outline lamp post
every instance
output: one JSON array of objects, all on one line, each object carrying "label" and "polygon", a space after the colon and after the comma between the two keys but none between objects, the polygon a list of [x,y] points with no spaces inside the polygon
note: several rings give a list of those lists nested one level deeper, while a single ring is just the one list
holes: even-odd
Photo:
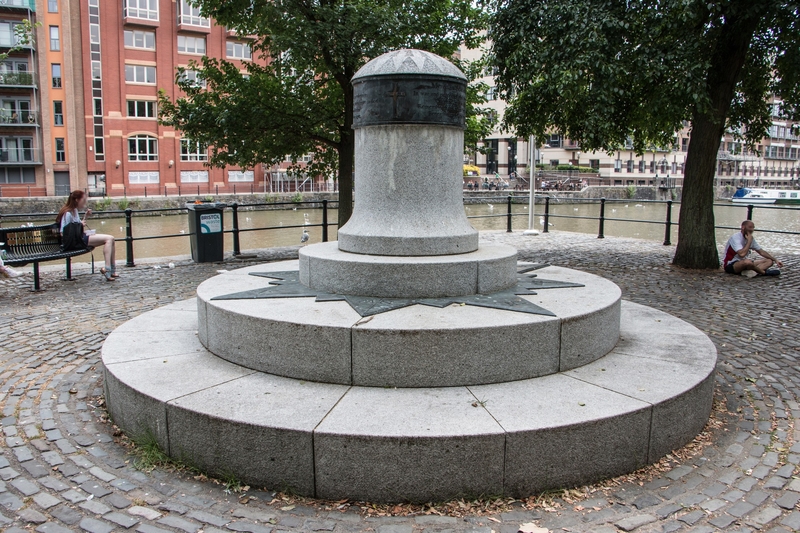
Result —
[{"label": "lamp post", "polygon": [[534,224],[535,189],[535,138],[532,134],[529,138],[529,150],[530,170],[529,175],[530,187],[529,202],[528,225],[528,229],[523,232],[523,235],[538,235],[539,231],[535,229]]}]

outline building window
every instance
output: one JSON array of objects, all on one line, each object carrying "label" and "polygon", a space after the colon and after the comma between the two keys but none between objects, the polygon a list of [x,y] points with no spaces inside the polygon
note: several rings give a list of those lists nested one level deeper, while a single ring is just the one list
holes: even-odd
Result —
[{"label": "building window", "polygon": [[191,5],[188,0],[180,0],[179,4],[180,10],[180,24],[205,27],[210,27],[210,19],[201,16],[200,9]]},{"label": "building window", "polygon": [[127,109],[128,117],[139,118],[156,118],[156,101],[127,100]]},{"label": "building window", "polygon": [[128,161],[158,161],[158,142],[156,137],[145,135],[135,135],[128,138]]},{"label": "building window", "polygon": [[490,87],[487,91],[486,96],[487,101],[492,101],[497,99],[496,91],[496,87]]},{"label": "building window", "polygon": [[141,171],[137,172],[129,172],[128,179],[130,184],[157,184],[160,182],[159,175],[158,171]]},{"label": "building window", "polygon": [[626,163],[626,171],[629,173],[633,172],[633,168],[634,164],[633,160],[628,160]]},{"label": "building window", "polygon": [[155,33],[151,31],[133,30],[124,30],[124,44],[126,47],[149,50],[155,50]]},{"label": "building window", "polygon": [[228,171],[228,182],[254,182],[254,171]]},{"label": "building window", "polygon": [[0,139],[0,161],[5,162],[34,162],[33,139],[29,137],[5,137]]},{"label": "building window", "polygon": [[61,64],[57,64],[53,63],[55,64],[51,64],[51,68],[52,86],[54,88],[62,88]]},{"label": "building window", "polygon": [[101,61],[91,60],[91,74],[93,80],[101,80],[102,76],[101,75]]},{"label": "building window", "polygon": [[208,176],[208,171],[180,171],[180,178],[182,183],[207,183],[209,179]]},{"label": "building window", "polygon": [[202,55],[206,53],[206,41],[205,37],[201,37],[178,35],[177,42],[178,52]]},{"label": "building window", "polygon": [[158,21],[158,0],[123,0],[124,10],[124,17],[137,18]]},{"label": "building window", "polygon": [[57,13],[58,11],[58,1],[56,0],[48,0],[48,12],[53,13]]},{"label": "building window", "polygon": [[21,37],[17,34],[16,27],[23,22],[0,22],[0,46],[5,47],[10,47],[18,45]]},{"label": "building window", "polygon": [[55,162],[66,162],[65,145],[65,138],[55,138]]},{"label": "building window", "polygon": [[181,161],[207,161],[208,159],[207,147],[203,146],[200,142],[194,141],[190,139],[183,138],[181,141]]},{"label": "building window", "polygon": [[640,160],[638,164],[638,169],[639,173],[644,173],[645,171],[645,162],[644,160]]},{"label": "building window", "polygon": [[144,84],[156,84],[156,68],[151,66],[135,65],[125,65],[125,70],[126,82]]},{"label": "building window", "polygon": [[226,50],[228,58],[244,60],[250,60],[252,56],[251,48],[248,43],[232,41],[228,41],[226,44]]},{"label": "building window", "polygon": [[54,111],[54,126],[64,126],[63,107],[63,101],[53,101]]},{"label": "building window", "polygon": [[616,159],[614,163],[614,172],[621,172],[622,166],[622,162],[620,159]]},{"label": "building window", "polygon": [[188,82],[193,86],[206,88],[206,81],[200,75],[200,73],[194,70],[184,70],[181,76],[181,81]]},{"label": "building window", "polygon": [[50,44],[50,51],[60,51],[60,43],[59,26],[49,26]]},{"label": "building window", "polygon": [[591,159],[590,162],[590,168],[594,169],[599,170],[600,166],[600,160],[598,159]]}]

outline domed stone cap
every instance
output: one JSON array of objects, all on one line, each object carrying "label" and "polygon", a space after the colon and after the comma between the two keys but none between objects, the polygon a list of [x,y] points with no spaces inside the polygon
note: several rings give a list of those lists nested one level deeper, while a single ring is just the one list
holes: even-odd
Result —
[{"label": "domed stone cap", "polygon": [[433,75],[453,77],[466,81],[466,77],[459,68],[447,60],[435,54],[426,51],[415,49],[402,49],[386,53],[372,60],[362,67],[353,77],[353,81],[362,78],[377,76],[402,74],[409,75]]}]

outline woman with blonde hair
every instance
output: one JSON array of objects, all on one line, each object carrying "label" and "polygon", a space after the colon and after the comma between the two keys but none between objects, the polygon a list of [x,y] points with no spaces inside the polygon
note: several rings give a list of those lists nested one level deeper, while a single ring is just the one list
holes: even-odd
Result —
[{"label": "woman with blonde hair", "polygon": [[[92,213],[91,209],[86,209],[87,198],[84,192],[79,189],[71,192],[65,204],[59,212],[56,221],[60,226],[60,230],[63,236],[67,233],[71,233],[70,224],[80,224],[80,236],[83,246],[94,247],[103,247],[105,266],[99,270],[105,277],[107,281],[114,281],[118,276],[115,269],[115,242],[113,236],[105,234],[87,234],[83,231],[86,227],[86,220]],[[86,210],[83,221],[79,214],[81,210]]]}]

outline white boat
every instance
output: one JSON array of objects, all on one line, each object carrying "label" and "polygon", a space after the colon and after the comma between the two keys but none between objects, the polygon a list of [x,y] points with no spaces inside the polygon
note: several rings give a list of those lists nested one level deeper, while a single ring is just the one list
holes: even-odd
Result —
[{"label": "white boat", "polygon": [[778,189],[739,188],[730,200],[734,203],[751,205],[764,204],[800,204],[800,190]]}]

